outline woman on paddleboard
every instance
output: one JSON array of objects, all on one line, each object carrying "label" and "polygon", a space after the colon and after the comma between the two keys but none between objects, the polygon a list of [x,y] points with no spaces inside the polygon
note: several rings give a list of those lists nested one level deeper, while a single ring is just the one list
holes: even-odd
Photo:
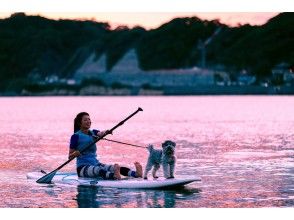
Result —
[{"label": "woman on paddleboard", "polygon": [[73,157],[78,157],[76,162],[77,166],[77,173],[79,177],[101,177],[104,179],[114,179],[118,180],[121,179],[121,175],[126,176],[133,177],[137,178],[142,177],[142,166],[137,162],[134,163],[136,171],[131,170],[126,167],[121,167],[117,164],[111,165],[104,164],[99,161],[96,154],[97,148],[96,144],[94,144],[81,153],[80,152],[83,148],[93,142],[95,138],[103,136],[108,131],[90,130],[91,124],[91,120],[89,114],[85,112],[80,112],[74,120],[74,133],[71,137],[70,141],[69,158],[70,159]]}]

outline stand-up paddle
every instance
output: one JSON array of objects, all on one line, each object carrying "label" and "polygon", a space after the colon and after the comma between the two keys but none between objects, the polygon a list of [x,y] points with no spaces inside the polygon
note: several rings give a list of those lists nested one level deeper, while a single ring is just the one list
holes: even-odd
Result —
[{"label": "stand-up paddle", "polygon": [[[107,135],[112,133],[116,128],[124,124],[124,122],[125,122],[136,114],[140,111],[143,111],[143,109],[139,107],[136,111],[120,122],[115,126],[109,130],[103,135],[99,137],[94,141],[88,145],[83,148],[80,152],[81,153],[83,152],[91,146],[97,142],[102,139]],[[73,160],[76,157],[72,157],[72,158],[68,160],[57,168],[51,172],[38,179],[36,182],[39,183],[51,183],[52,180],[58,170],[59,170]]]}]

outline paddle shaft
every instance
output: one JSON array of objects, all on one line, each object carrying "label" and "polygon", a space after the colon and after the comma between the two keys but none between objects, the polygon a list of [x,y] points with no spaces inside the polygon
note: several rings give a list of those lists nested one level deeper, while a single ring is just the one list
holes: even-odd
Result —
[{"label": "paddle shaft", "polygon": [[[122,121],[120,122],[115,126],[108,131],[110,132],[106,132],[104,135],[100,136],[94,141],[82,149],[80,152],[81,153],[83,152],[96,143],[100,140],[102,139],[109,134],[111,134],[115,129],[124,124],[124,122],[125,122],[136,114],[140,111],[142,111],[141,107],[140,109],[139,107],[138,110],[137,110],[129,116]],[[61,165],[56,169],[54,170],[56,171],[60,169],[64,166],[70,162],[74,159],[76,158],[76,156],[72,158],[67,161]]]},{"label": "paddle shaft", "polygon": [[[104,138],[106,135],[110,134],[117,128],[122,125],[128,120],[140,111],[144,111],[143,110],[142,108],[138,108],[136,111],[120,122],[103,135],[99,137],[94,141],[83,148],[80,152],[81,153],[83,152],[90,147],[96,143],[100,140]],[[36,181],[40,183],[42,182],[41,180],[42,178],[46,179],[45,176],[51,177],[50,175],[54,176],[56,172],[69,163],[74,159],[77,157],[75,156],[71,158],[51,172],[38,180]],[[48,182],[47,179],[46,182]]]},{"label": "paddle shaft", "polygon": [[131,146],[143,148],[148,148],[146,147],[133,144],[131,144],[119,141],[110,139],[103,138],[103,140],[105,140],[111,142],[123,144]]}]

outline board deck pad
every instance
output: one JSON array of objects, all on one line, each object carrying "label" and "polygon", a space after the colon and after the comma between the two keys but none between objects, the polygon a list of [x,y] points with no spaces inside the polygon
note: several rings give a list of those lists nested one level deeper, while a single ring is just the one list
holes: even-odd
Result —
[{"label": "board deck pad", "polygon": [[[129,189],[148,189],[165,188],[169,188],[183,186],[192,182],[201,181],[201,178],[177,178],[171,179],[159,178],[155,180],[151,179],[145,180],[141,178],[128,178],[120,180],[106,180],[95,178],[84,178],[78,177],[76,173],[57,172],[54,177],[52,181],[54,183],[66,184],[71,185],[97,186],[102,187],[116,188]],[[31,172],[27,174],[27,179],[37,180],[46,174],[39,172]]]}]

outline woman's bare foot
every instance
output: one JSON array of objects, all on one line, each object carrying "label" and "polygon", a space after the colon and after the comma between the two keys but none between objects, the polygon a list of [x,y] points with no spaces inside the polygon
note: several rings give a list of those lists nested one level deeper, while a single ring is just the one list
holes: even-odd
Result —
[{"label": "woman's bare foot", "polygon": [[134,164],[136,169],[136,177],[139,178],[140,177],[141,179],[143,175],[142,166],[139,162],[135,162]]},{"label": "woman's bare foot", "polygon": [[114,164],[114,179],[119,180],[121,180],[120,170],[120,166],[118,164]]}]

